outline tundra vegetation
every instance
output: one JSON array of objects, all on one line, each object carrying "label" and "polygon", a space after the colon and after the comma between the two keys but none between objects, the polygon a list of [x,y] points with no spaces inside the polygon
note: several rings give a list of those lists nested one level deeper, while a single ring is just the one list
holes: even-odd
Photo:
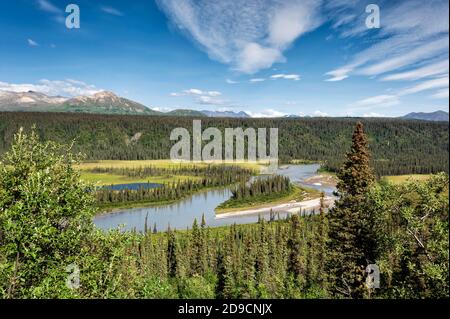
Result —
[{"label": "tundra vegetation", "polygon": [[[53,142],[40,142],[37,132],[26,133],[22,130],[15,134],[8,151],[3,155],[0,166],[0,297],[5,298],[324,298],[449,298],[448,188],[449,180],[447,173],[438,173],[423,181],[413,180],[397,185],[384,180],[377,181],[372,170],[367,137],[359,123],[353,134],[349,149],[338,175],[338,200],[336,206],[326,213],[323,204],[318,214],[310,216],[293,215],[283,220],[266,221],[262,218],[258,223],[209,229],[203,221],[194,220],[191,230],[178,231],[169,229],[166,233],[154,233],[149,230],[142,233],[98,230],[92,224],[95,208],[95,197],[88,184],[81,179],[79,170],[75,169],[79,156],[71,155],[78,147],[68,148]],[[380,267],[380,289],[367,289],[364,270],[369,262]],[[80,284],[78,288],[66,284],[68,264],[79,268]],[[393,125],[400,131],[408,127],[388,122],[378,129],[369,121],[371,132],[380,132]],[[343,120],[337,124],[324,122],[326,134],[334,134],[332,126],[347,127],[350,121]],[[58,137],[54,122],[43,129]],[[436,129],[431,125],[423,124],[417,133]],[[109,148],[101,148],[96,154],[106,156]],[[374,144],[387,142],[379,134]],[[112,127],[119,124],[122,118],[113,118]],[[106,128],[107,122],[94,123],[98,127]],[[142,154],[144,148],[136,148],[134,155]],[[418,167],[425,170],[426,156]],[[433,138],[432,146],[442,143]],[[105,134],[115,133],[110,130],[104,130]],[[93,148],[86,147],[93,156]],[[293,127],[294,132],[302,126]],[[438,166],[426,169],[437,170]],[[147,148],[157,152],[158,148]]]}]

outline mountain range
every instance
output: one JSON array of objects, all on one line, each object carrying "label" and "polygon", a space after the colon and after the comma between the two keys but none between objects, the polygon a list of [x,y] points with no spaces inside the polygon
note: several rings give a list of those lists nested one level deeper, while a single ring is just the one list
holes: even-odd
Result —
[{"label": "mountain range", "polygon": [[419,112],[413,112],[405,115],[400,118],[409,119],[421,120],[432,121],[449,121],[449,113],[444,111],[439,110],[434,112],[429,113]]},{"label": "mountain range", "polygon": [[118,96],[111,92],[103,91],[90,96],[80,96],[72,98],[67,98],[59,96],[54,97],[46,95],[42,93],[32,91],[24,92],[18,92],[0,91],[0,111],[24,111],[47,112],[65,112],[88,113],[113,114],[137,114],[156,115],[161,112],[154,111],[139,103]]},{"label": "mountain range", "polygon": [[[0,91],[0,111],[59,112],[82,113],[134,115],[153,115],[157,116],[210,117],[247,118],[251,117],[248,113],[241,111],[236,112],[232,111],[214,111],[204,110],[200,111],[188,109],[178,109],[168,112],[162,112],[154,110],[134,101],[118,96],[112,92],[106,91],[102,91],[90,96],[79,96],[70,98],[59,96],[51,96],[41,93],[32,91],[22,92]],[[430,113],[410,113],[400,118],[433,121],[449,121],[449,113],[442,111],[438,111]],[[293,115],[286,115],[285,118],[296,118],[301,116]]]}]

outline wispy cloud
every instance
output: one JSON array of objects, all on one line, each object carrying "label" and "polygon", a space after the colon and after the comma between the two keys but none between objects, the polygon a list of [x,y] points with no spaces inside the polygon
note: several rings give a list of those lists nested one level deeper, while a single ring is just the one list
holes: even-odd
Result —
[{"label": "wispy cloud", "polygon": [[392,94],[393,95],[387,94],[379,95],[363,99],[351,104],[349,109],[347,111],[353,112],[354,111],[369,110],[373,108],[383,108],[393,106],[400,104],[400,101],[398,95]]},{"label": "wispy cloud", "polygon": [[397,94],[401,95],[399,96],[412,94],[420,92],[427,90],[442,88],[448,88],[449,86],[449,77],[447,74],[447,76],[439,78],[428,80],[402,90]]},{"label": "wispy cloud", "polygon": [[376,75],[381,74],[407,66],[411,65],[419,61],[435,56],[448,50],[448,37],[443,37],[438,39],[416,47],[410,51],[400,55],[387,59],[383,59],[383,61],[377,62],[364,68],[358,71],[360,74],[367,75]]},{"label": "wispy cloud", "polygon": [[189,96],[193,97],[194,101],[199,104],[206,105],[221,105],[225,103],[226,102],[219,98],[222,94],[221,92],[217,91],[209,91],[193,88],[189,89],[187,89],[180,92],[176,92],[170,93],[170,96],[175,97],[185,96]]},{"label": "wispy cloud", "polygon": [[64,23],[65,19],[64,14],[64,10],[60,8],[54,4],[49,0],[36,0],[37,5],[39,9],[52,15],[53,19],[59,23]]},{"label": "wispy cloud", "polygon": [[113,7],[107,6],[103,6],[99,9],[104,12],[111,15],[118,16],[123,16],[124,14],[119,10]]},{"label": "wispy cloud", "polygon": [[421,79],[423,78],[449,73],[449,61],[447,58],[446,60],[427,65],[408,71],[397,73],[391,74],[384,77],[380,80],[386,81],[407,80],[409,81]]},{"label": "wispy cloud", "polygon": [[249,82],[254,83],[260,82],[264,82],[265,80],[265,78],[253,78],[249,80]]},{"label": "wispy cloud", "polygon": [[[300,75],[298,74],[274,74],[269,77],[269,79],[275,80],[282,79],[288,80],[299,81],[300,79]],[[266,78],[251,78],[249,81],[250,83],[254,83],[263,82],[267,80]]]},{"label": "wispy cloud", "polygon": [[257,118],[266,118],[283,117],[287,115],[286,113],[282,112],[272,109],[266,109],[256,112],[248,111],[244,111],[252,117]]},{"label": "wispy cloud", "polygon": [[34,40],[29,38],[28,40],[27,38],[27,41],[28,45],[33,47],[38,46],[40,45],[35,41]]},{"label": "wispy cloud", "polygon": [[173,110],[174,110],[174,108],[166,107],[152,107],[151,109],[158,112],[169,112]]},{"label": "wispy cloud", "polygon": [[38,7],[42,10],[51,13],[58,14],[62,13],[62,10],[56,6],[51,2],[48,0],[37,0]]},{"label": "wispy cloud", "polygon": [[384,108],[394,106],[400,104],[401,97],[429,90],[438,90],[429,97],[439,99],[448,99],[449,79],[448,75],[442,77],[423,81],[414,85],[398,90],[390,94],[382,94],[360,100],[349,105],[348,111],[370,110],[376,108]]},{"label": "wispy cloud", "polygon": [[325,117],[329,116],[329,114],[325,112],[319,111],[321,110],[316,110],[313,114],[314,117]]},{"label": "wispy cloud", "polygon": [[[383,2],[382,28],[373,35],[374,44],[355,54],[348,64],[326,73],[328,77],[327,81],[341,81],[353,74],[369,76],[376,76],[393,71],[402,70],[401,73],[415,70],[418,63],[425,61],[429,63],[434,63],[436,58],[444,54],[448,55],[448,0],[436,0],[431,3],[418,0],[400,2]],[[339,26],[339,31],[343,37],[357,37],[365,34],[370,31],[365,26],[364,22],[359,18],[342,22]],[[353,7],[347,5],[343,2],[339,3],[337,16],[352,13]],[[357,10],[361,10],[360,6],[356,6]],[[419,67],[427,67],[426,63]]]},{"label": "wispy cloud", "polygon": [[226,79],[226,83],[231,84],[236,84],[240,82],[234,80],[228,79]]},{"label": "wispy cloud", "polygon": [[270,77],[273,79],[284,79],[298,81],[300,80],[300,75],[298,74],[275,74]]},{"label": "wispy cloud", "polygon": [[320,25],[322,21],[320,13],[321,1],[314,0],[258,1],[230,1],[156,0],[159,6],[176,26],[194,40],[213,59],[230,65],[237,70],[247,73],[252,73],[271,67],[274,63],[286,61],[283,52],[289,48],[296,39]]},{"label": "wispy cloud", "polygon": [[206,91],[194,88],[190,88],[192,89],[187,89],[182,91],[178,93],[171,93],[172,96],[181,96],[185,95],[198,96],[205,96],[216,97],[222,95],[222,93],[218,91]]},{"label": "wispy cloud", "polygon": [[72,79],[60,80],[53,80],[43,79],[34,84],[30,84],[24,83],[16,84],[12,83],[0,82],[0,91],[20,92],[24,92],[33,91],[45,94],[51,96],[58,96],[73,97],[81,95],[92,95],[103,90],[97,88],[93,85],[90,85],[82,81]]},{"label": "wispy cloud", "polygon": [[446,89],[442,89],[437,91],[430,97],[437,99],[448,99],[449,97],[449,90],[447,87]]},{"label": "wispy cloud", "polygon": [[386,115],[379,113],[374,112],[368,112],[370,113],[365,113],[364,112],[363,117],[386,117]]}]

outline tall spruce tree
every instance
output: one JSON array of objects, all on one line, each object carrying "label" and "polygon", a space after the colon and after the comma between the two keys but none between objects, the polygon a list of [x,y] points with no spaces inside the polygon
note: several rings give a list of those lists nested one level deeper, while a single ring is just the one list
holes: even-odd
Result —
[{"label": "tall spruce tree", "polygon": [[231,230],[230,233],[227,237],[223,245],[218,251],[217,262],[217,277],[216,294],[216,298],[223,299],[228,299],[234,297],[234,291],[235,283],[233,271],[232,250],[232,241],[233,235]]},{"label": "tall spruce tree", "polygon": [[290,231],[289,238],[287,242],[287,246],[289,254],[287,268],[288,272],[293,278],[297,282],[304,274],[305,270],[305,266],[302,254],[301,230],[302,226],[301,221],[299,216],[295,214],[291,217],[290,222]]},{"label": "tall spruce tree", "polygon": [[190,262],[191,272],[192,274],[201,275],[203,274],[206,266],[206,258],[204,249],[203,230],[204,226],[200,229],[198,225],[197,219],[194,219],[191,234],[191,239],[189,242],[191,246],[191,251]]},{"label": "tall spruce tree", "polygon": [[318,277],[318,284],[323,290],[326,289],[325,285],[326,281],[324,280],[326,276],[325,268],[326,254],[326,248],[328,233],[328,219],[325,213],[325,209],[324,194],[322,191],[320,200],[319,219],[319,223],[317,229],[316,251],[318,263],[318,269],[317,267]]},{"label": "tall spruce tree", "polygon": [[364,133],[362,123],[358,122],[353,133],[351,151],[346,155],[346,159],[338,175],[337,193],[339,197],[329,215],[329,233],[327,266],[331,289],[334,294],[352,298],[362,298],[366,290],[364,284],[365,267],[373,261],[373,245],[370,228],[371,222],[365,212],[365,207],[367,194],[374,180],[373,174],[369,164],[370,158],[367,138]]},{"label": "tall spruce tree", "polygon": [[176,277],[178,272],[177,248],[176,240],[174,232],[169,227],[167,231],[167,261],[168,275],[171,277]]}]

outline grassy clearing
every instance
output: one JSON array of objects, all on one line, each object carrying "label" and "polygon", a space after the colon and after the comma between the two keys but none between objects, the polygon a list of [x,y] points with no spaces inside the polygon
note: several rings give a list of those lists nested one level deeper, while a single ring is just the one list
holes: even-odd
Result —
[{"label": "grassy clearing", "polygon": [[197,176],[174,175],[156,176],[138,177],[134,178],[126,176],[120,175],[111,174],[103,173],[96,173],[81,171],[81,178],[86,181],[92,183],[102,186],[107,185],[123,184],[134,183],[156,183],[161,184],[185,181],[189,179],[194,181],[202,178]]},{"label": "grassy clearing", "polygon": [[429,179],[432,175],[428,174],[409,174],[407,175],[402,175],[388,176],[382,177],[386,180],[392,183],[397,184],[401,184],[411,180],[424,181]]},{"label": "grassy clearing", "polygon": [[265,166],[266,166],[266,162],[262,161],[252,162],[228,162],[224,161],[200,162],[191,161],[187,162],[173,162],[169,159],[167,160],[137,160],[133,161],[121,160],[105,160],[93,161],[85,162],[81,164],[76,166],[79,170],[91,170],[98,167],[101,168],[136,168],[148,166],[152,166],[158,168],[169,168],[190,167],[194,165],[202,167],[210,165],[235,165],[243,168],[250,169],[258,171]]},{"label": "grassy clearing", "polygon": [[261,168],[265,166],[265,162],[213,162],[209,163],[201,162],[173,162],[170,160],[138,160],[134,161],[120,160],[100,160],[98,161],[91,161],[82,163],[76,166],[81,172],[81,176],[83,180],[100,185],[108,185],[132,183],[144,183],[148,182],[153,183],[171,183],[190,179],[194,181],[202,178],[198,176],[174,175],[135,177],[131,177],[120,175],[104,173],[96,173],[88,171],[97,168],[136,168],[152,166],[156,168],[175,169],[182,167],[190,167],[194,166],[201,167],[205,167],[209,165],[233,165],[259,172]]},{"label": "grassy clearing", "polygon": [[306,188],[305,187],[293,186],[291,192],[274,193],[270,195],[265,195],[248,198],[239,200],[235,200],[231,199],[226,201],[218,206],[215,210],[216,214],[252,209],[256,209],[263,208],[286,203],[293,201],[301,201],[316,198],[320,196],[320,192],[314,189]]}]

